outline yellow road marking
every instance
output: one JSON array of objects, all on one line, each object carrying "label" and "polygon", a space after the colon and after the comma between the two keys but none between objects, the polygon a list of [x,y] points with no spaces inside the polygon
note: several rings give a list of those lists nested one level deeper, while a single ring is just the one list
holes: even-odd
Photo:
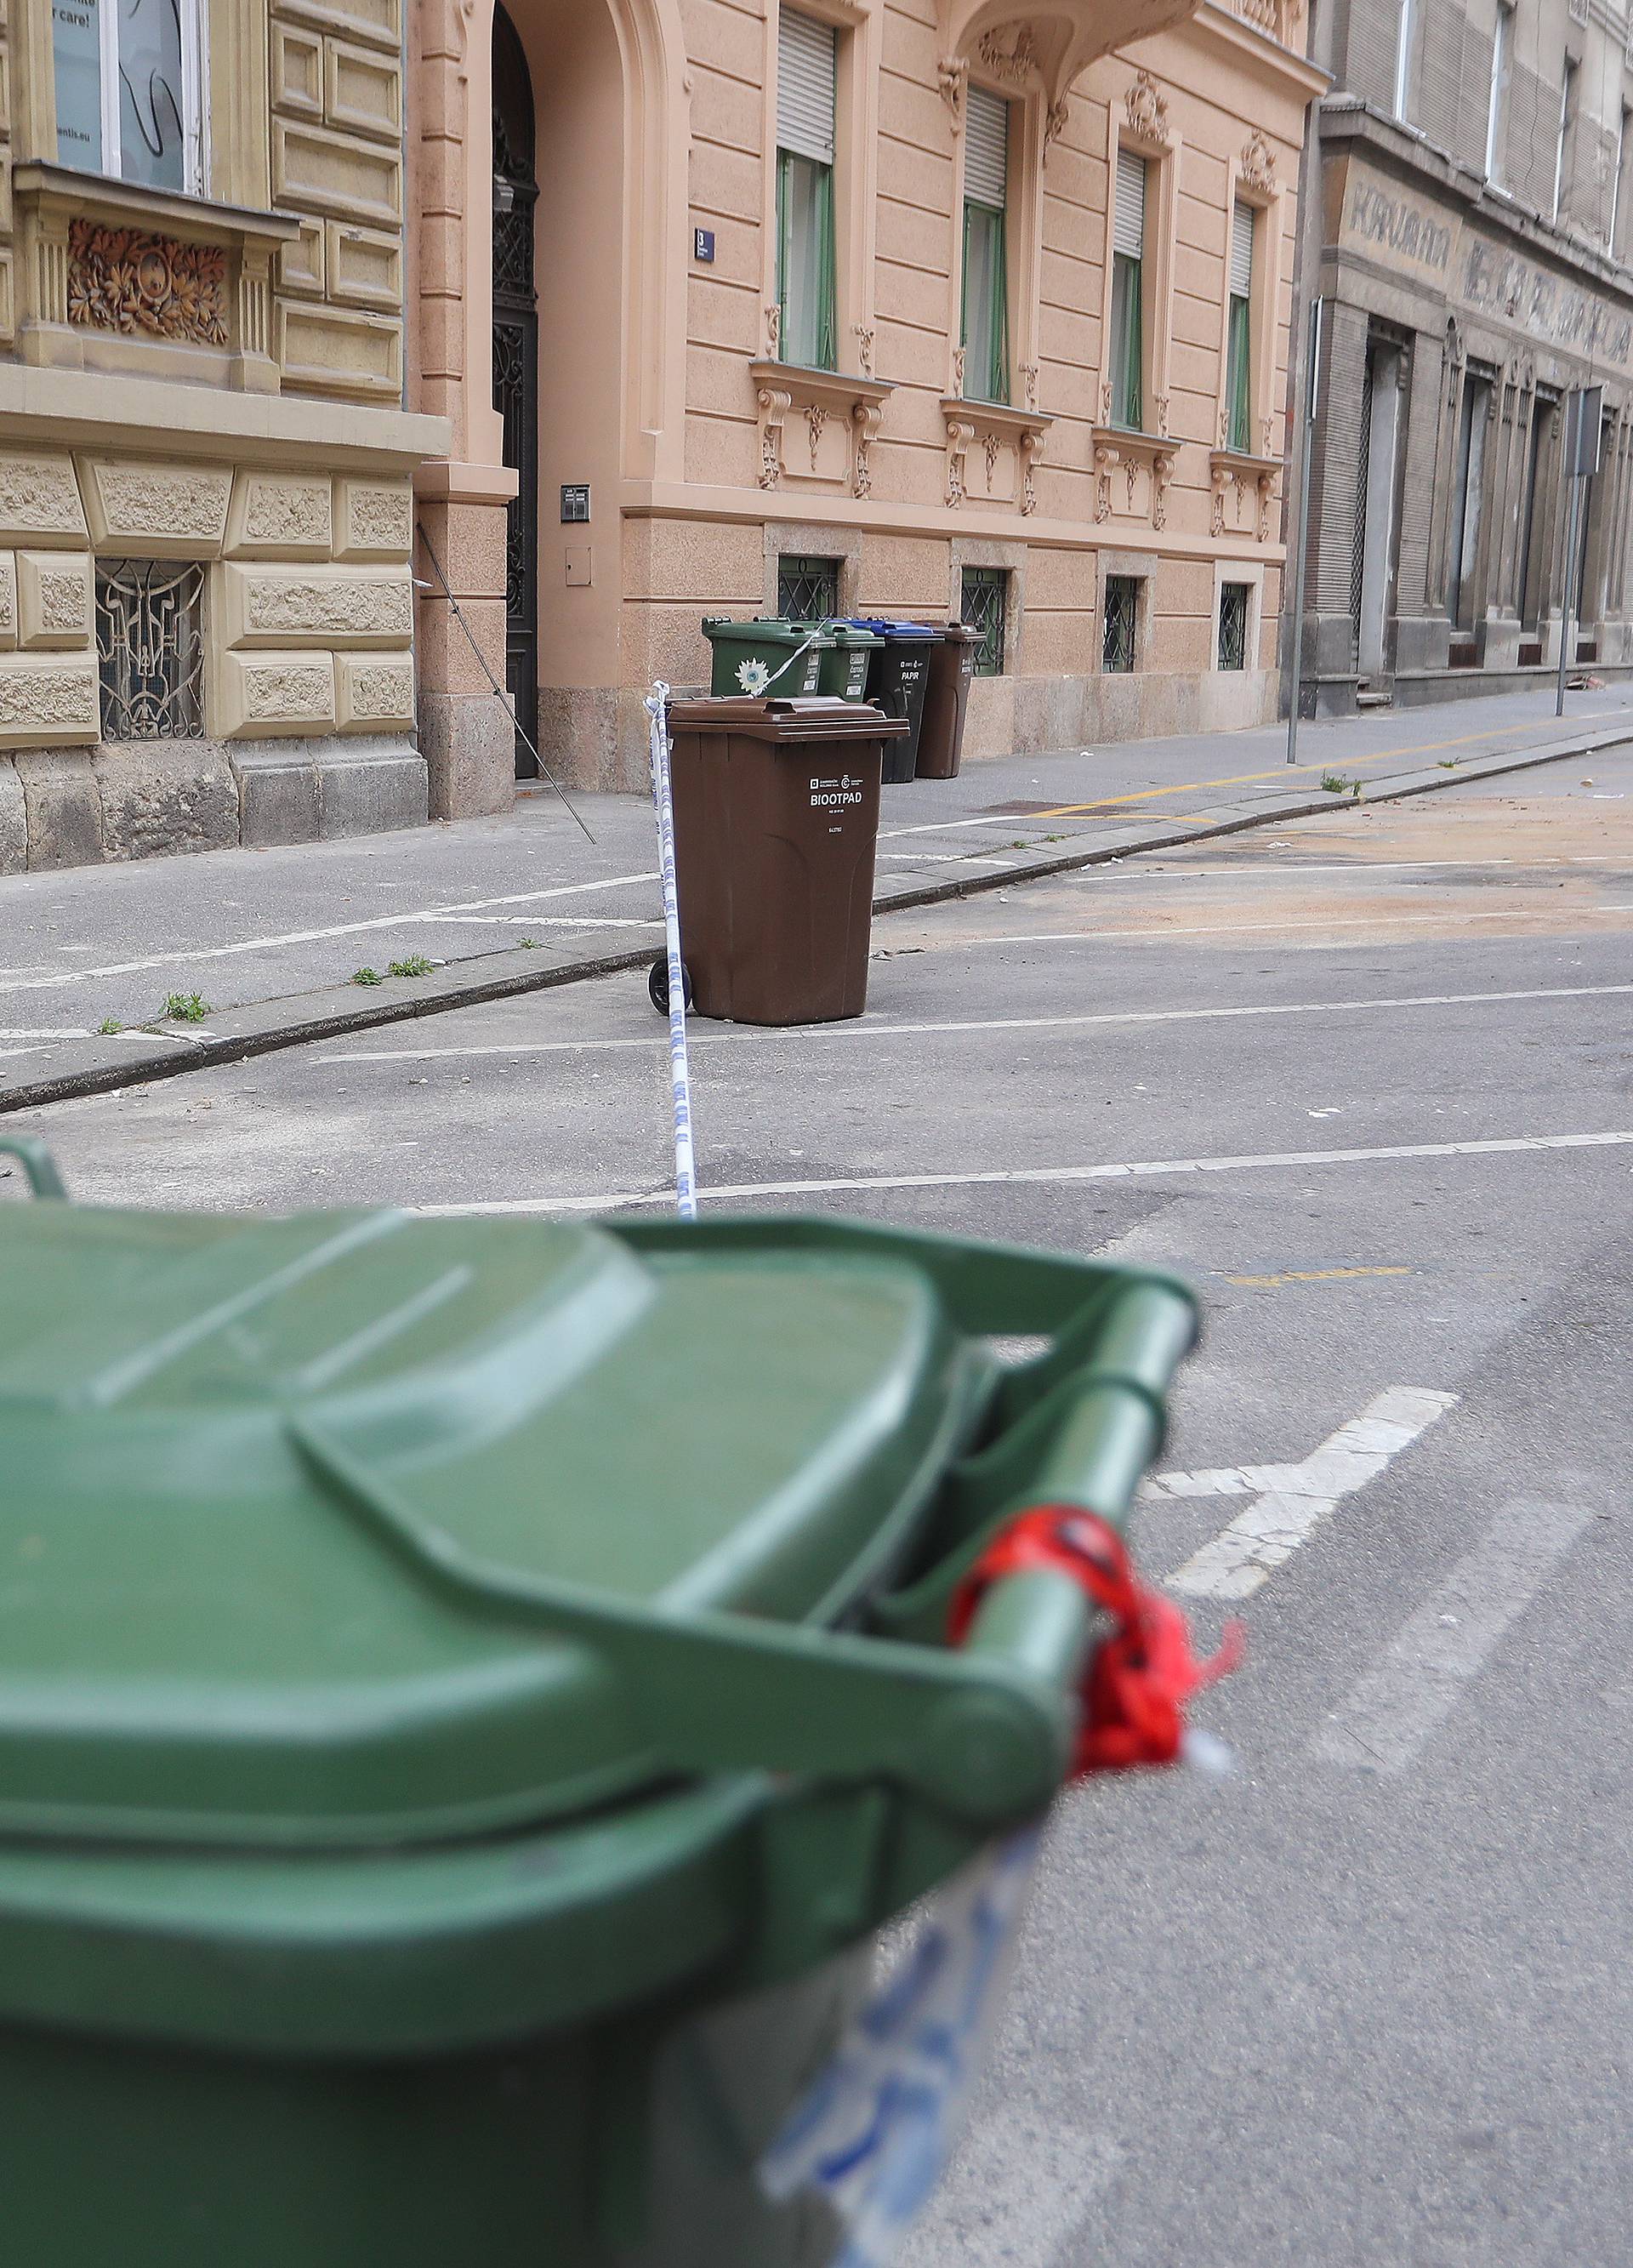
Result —
[{"label": "yellow road marking", "polygon": [[[1030,814],[1034,820],[1076,815],[1110,806],[1142,802],[1168,796],[1195,794],[1206,789],[1277,780],[1298,775],[1334,773],[1335,762],[1318,765],[1302,764],[1245,775],[1231,776],[1099,799]],[[1535,728],[1534,718],[1493,732],[1489,728],[1464,735],[1381,751],[1372,756],[1353,756],[1341,760],[1345,765],[1357,767],[1445,750]]]},{"label": "yellow road marking", "polygon": [[1362,1278],[1398,1277],[1410,1274],[1415,1271],[1408,1266],[1379,1266],[1335,1269],[1315,1271],[1291,1271],[1273,1275],[1239,1275],[1227,1277],[1225,1280],[1234,1285],[1259,1288],[1276,1288],[1291,1284],[1345,1280]]}]

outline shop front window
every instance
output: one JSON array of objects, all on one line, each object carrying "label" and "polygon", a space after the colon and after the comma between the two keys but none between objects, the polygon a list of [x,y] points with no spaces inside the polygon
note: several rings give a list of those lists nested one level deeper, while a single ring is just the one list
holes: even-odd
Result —
[{"label": "shop front window", "polygon": [[202,30],[197,0],[53,0],[52,19],[58,162],[65,166],[176,193],[198,194],[202,188],[201,82],[202,75]]}]

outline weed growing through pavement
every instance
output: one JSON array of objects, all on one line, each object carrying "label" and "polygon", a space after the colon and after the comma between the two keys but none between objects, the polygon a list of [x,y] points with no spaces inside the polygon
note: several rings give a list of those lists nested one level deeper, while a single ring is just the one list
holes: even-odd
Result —
[{"label": "weed growing through pavement", "polygon": [[1340,774],[1329,772],[1322,774],[1321,787],[1326,792],[1340,795],[1348,794],[1358,799],[1362,784],[1358,779],[1353,781]]},{"label": "weed growing through pavement", "polygon": [[356,985],[369,987],[379,985],[384,980],[379,972],[369,967],[363,967],[357,970],[350,980]]},{"label": "weed growing through pavement", "polygon": [[97,1028],[99,1035],[110,1036],[119,1035],[123,1029],[122,1023],[109,1015],[104,1018]]},{"label": "weed growing through pavement", "polygon": [[518,940],[519,948],[530,950],[537,949],[537,941],[530,937],[526,937]]},{"label": "weed growing through pavement", "polygon": [[168,1020],[195,1023],[201,1023],[213,1012],[211,1006],[196,990],[187,994],[173,993],[166,996],[162,1012],[163,1017]]},{"label": "weed growing through pavement", "polygon": [[1453,758],[1438,760],[1437,768],[1451,770],[1457,768],[1460,760]]},{"label": "weed growing through pavement", "polygon": [[416,954],[388,963],[386,974],[395,977],[413,978],[423,976],[432,973],[433,963],[424,956]]}]

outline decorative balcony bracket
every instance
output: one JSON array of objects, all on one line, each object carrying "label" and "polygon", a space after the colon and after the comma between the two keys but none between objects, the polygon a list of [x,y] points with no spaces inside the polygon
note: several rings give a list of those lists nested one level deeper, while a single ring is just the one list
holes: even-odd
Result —
[{"label": "decorative balcony bracket", "polygon": [[1197,14],[1203,0],[938,0],[941,84],[957,122],[961,117],[963,77],[972,67],[982,79],[1022,92],[1036,88],[1042,92],[1048,117],[1063,119],[1063,104],[1074,80],[1096,60],[1136,39],[1143,39]]},{"label": "decorative balcony bracket", "polygon": [[[1114,516],[1145,517],[1158,533],[1166,526],[1166,494],[1174,470],[1178,445],[1166,433],[1151,434],[1101,423],[1091,429],[1095,487],[1094,519],[1103,525]],[[1144,477],[1144,499],[1140,497],[1142,474]]]},{"label": "decorative balcony bracket", "polygon": [[853,497],[864,500],[872,494],[871,452],[894,384],[860,375],[808,369],[762,358],[748,366],[755,388],[761,447],[760,488],[770,491],[790,480],[827,488],[847,487]]},{"label": "decorative balcony bracket", "polygon": [[1273,504],[1283,465],[1279,459],[1221,448],[1210,453],[1211,496],[1210,534],[1217,538],[1227,534],[1227,498],[1232,506],[1229,516],[1237,532],[1246,534],[1250,514],[1254,540],[1262,544],[1270,541]]},{"label": "decorative balcony bracket", "polygon": [[[1036,512],[1035,471],[1053,416],[1032,408],[1021,409],[948,395],[940,403],[946,431],[946,505],[959,510],[966,502],[1018,509],[1026,517]],[[975,472],[969,470],[969,455],[979,443]]]}]

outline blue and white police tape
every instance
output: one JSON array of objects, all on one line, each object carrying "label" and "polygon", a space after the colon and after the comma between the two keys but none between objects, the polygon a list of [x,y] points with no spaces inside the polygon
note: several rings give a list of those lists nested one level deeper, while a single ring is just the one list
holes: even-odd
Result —
[{"label": "blue and white police tape", "polygon": [[834,2268],[886,2268],[933,2192],[950,2159],[997,2014],[1039,1846],[1039,1830],[1026,1830],[994,1846],[940,1894],[912,1951],[859,2012],[760,2163],[761,2186],[777,2203],[805,2191],[827,2199],[846,2234]]},{"label": "blue and white police tape", "polygon": [[644,703],[651,718],[650,764],[659,843],[659,871],[666,924],[676,1202],[678,1214],[684,1219],[695,1219],[697,1211],[687,1037],[685,986],[677,891],[673,797],[667,722],[668,685],[658,680]]}]

